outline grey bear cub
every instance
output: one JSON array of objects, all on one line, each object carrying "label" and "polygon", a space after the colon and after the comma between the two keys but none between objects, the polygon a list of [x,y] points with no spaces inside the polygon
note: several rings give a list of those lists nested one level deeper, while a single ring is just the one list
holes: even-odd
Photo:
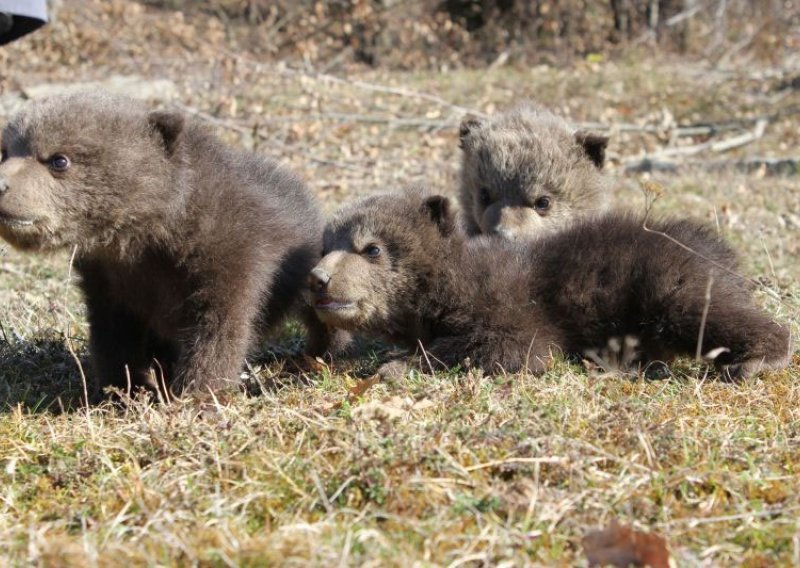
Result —
[{"label": "grey bear cub", "polygon": [[[19,249],[37,251],[76,248],[75,265],[87,305],[91,354],[98,387],[166,387],[176,394],[222,389],[236,384],[249,345],[297,306],[298,293],[318,257],[323,223],[318,207],[306,186],[288,170],[267,159],[230,148],[178,111],[150,111],[141,103],[124,97],[82,92],[33,103],[12,118],[3,131],[0,170],[0,236]],[[327,329],[306,309],[302,316],[310,327],[311,351],[321,351],[327,346]]]},{"label": "grey bear cub", "polygon": [[[625,214],[612,214],[577,222],[563,230],[521,243],[492,237],[467,238],[460,231],[449,199],[414,189],[403,194],[377,194],[344,207],[326,226],[323,257],[311,274],[306,298],[324,321],[333,326],[380,336],[414,349],[425,349],[418,363],[422,368],[466,364],[492,372],[544,372],[554,352],[579,354],[607,347],[610,338],[632,335],[640,340],[639,362],[668,361],[676,355],[694,355],[702,331],[702,352],[728,377],[744,377],[765,369],[781,369],[789,363],[790,352],[789,331],[774,322],[754,304],[748,284],[726,271],[735,267],[735,253],[707,228],[687,221],[665,220],[652,223],[653,229],[663,232],[697,252],[690,252],[662,235],[644,230],[641,219]],[[706,293],[712,273],[709,303]]]},{"label": "grey bear cub", "polygon": [[571,129],[565,121],[546,110],[532,105],[521,105],[513,109],[484,120],[469,118],[463,121],[460,128],[460,145],[463,151],[459,198],[464,227],[469,235],[494,234],[511,240],[530,238],[560,230],[588,215],[604,211],[610,191],[609,181],[602,171],[608,138],[602,135]]}]

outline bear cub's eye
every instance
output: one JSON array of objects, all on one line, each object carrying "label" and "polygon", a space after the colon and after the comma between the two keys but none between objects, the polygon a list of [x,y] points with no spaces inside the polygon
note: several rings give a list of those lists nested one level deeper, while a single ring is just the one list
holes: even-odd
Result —
[{"label": "bear cub's eye", "polygon": [[485,187],[481,187],[479,190],[479,200],[482,206],[487,206],[492,203],[492,199],[489,190]]},{"label": "bear cub's eye", "polygon": [[551,200],[548,196],[544,196],[537,199],[534,203],[534,208],[538,211],[545,211],[549,209],[551,205]]},{"label": "bear cub's eye", "polygon": [[382,252],[379,246],[373,244],[368,246],[364,249],[362,254],[370,258],[377,258]]},{"label": "bear cub's eye", "polygon": [[50,167],[53,171],[61,172],[65,171],[70,168],[71,163],[68,157],[62,154],[55,154],[49,158],[48,163]]}]

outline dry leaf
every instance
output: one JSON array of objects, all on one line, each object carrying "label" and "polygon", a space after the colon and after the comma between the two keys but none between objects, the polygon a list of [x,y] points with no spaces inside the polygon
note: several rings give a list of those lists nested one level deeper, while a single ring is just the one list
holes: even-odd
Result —
[{"label": "dry leaf", "polygon": [[353,387],[349,390],[347,398],[333,405],[334,410],[339,410],[343,405],[346,402],[351,405],[353,404],[369,390],[373,386],[381,382],[380,375],[376,374],[368,378],[360,381]]},{"label": "dry leaf", "polygon": [[297,358],[293,358],[288,360],[285,366],[285,371],[292,373],[321,373],[327,370],[327,371],[332,372],[332,370],[325,362],[318,358],[315,358],[305,354],[304,354]]},{"label": "dry leaf", "polygon": [[630,566],[658,568],[669,568],[669,553],[664,538],[655,533],[644,533],[620,524],[613,519],[605,529],[590,532],[583,539],[582,543],[590,566],[613,566],[626,568]]},{"label": "dry leaf", "polygon": [[348,399],[350,402],[354,402],[358,398],[362,396],[373,386],[379,383],[381,378],[376,374],[368,378],[360,381],[355,386],[350,389]]},{"label": "dry leaf", "polygon": [[656,198],[662,197],[665,193],[665,188],[659,183],[649,179],[640,179],[639,182],[640,186],[646,193]]}]

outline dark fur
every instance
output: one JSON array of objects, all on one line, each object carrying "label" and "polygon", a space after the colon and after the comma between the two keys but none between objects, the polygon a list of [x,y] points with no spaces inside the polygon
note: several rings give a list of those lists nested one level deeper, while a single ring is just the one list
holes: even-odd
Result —
[{"label": "dark fur", "polygon": [[[153,385],[154,370],[175,393],[220,389],[236,383],[248,347],[260,332],[273,327],[293,306],[309,269],[318,261],[322,222],[317,206],[306,186],[288,170],[265,158],[231,149],[178,112],[150,111],[135,101],[109,95],[80,93],[34,103],[11,120],[4,130],[0,179],[9,187],[0,196],[0,235],[20,249],[45,250],[78,247],[75,262],[88,308],[91,352],[99,386]],[[320,350],[325,347],[326,331],[309,312],[313,349]],[[64,172],[53,171],[47,162],[55,153],[67,155],[73,164]]]},{"label": "dark fur", "polygon": [[[661,221],[652,225],[713,261],[705,260],[659,235],[643,230],[641,219],[616,213],[580,222],[560,232],[522,245],[488,237],[466,239],[454,229],[448,199],[414,190],[402,195],[375,195],[344,208],[327,227],[324,238],[326,255],[312,273],[310,299],[326,323],[379,335],[414,348],[420,343],[426,352],[425,363],[439,361],[448,366],[464,362],[491,372],[529,370],[537,374],[546,368],[553,349],[576,354],[606,347],[610,338],[631,335],[639,337],[643,361],[668,360],[675,355],[693,355],[696,350],[709,278],[713,276],[702,350],[704,355],[721,346],[729,350],[713,359],[716,366],[731,376],[749,375],[761,369],[785,367],[789,356],[788,332],[755,307],[747,283],[725,271],[735,266],[734,255],[728,246],[706,228],[686,221]],[[370,244],[381,248],[380,255],[370,257]]]}]

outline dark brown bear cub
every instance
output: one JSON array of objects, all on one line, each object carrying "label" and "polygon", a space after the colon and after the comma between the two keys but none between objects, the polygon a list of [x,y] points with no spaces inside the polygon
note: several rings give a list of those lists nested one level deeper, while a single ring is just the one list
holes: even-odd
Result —
[{"label": "dark brown bear cub", "polygon": [[[87,304],[91,352],[98,386],[168,386],[173,393],[217,390],[236,383],[249,345],[258,334],[278,322],[294,305],[309,270],[319,258],[322,222],[317,206],[303,183],[289,171],[266,159],[231,149],[177,112],[149,111],[137,101],[105,94],[77,93],[34,103],[14,117],[3,131],[0,170],[0,236],[22,250],[76,249],[75,263]],[[326,335],[321,324],[312,322],[312,344],[323,349]]]},{"label": "dark brown bear cub", "polygon": [[[371,333],[424,351],[422,368],[439,363],[450,366],[466,361],[489,372],[544,371],[554,351],[579,354],[606,347],[610,338],[631,335],[639,337],[642,363],[695,353],[702,328],[702,350],[722,372],[733,377],[747,376],[763,369],[785,368],[789,360],[789,334],[755,306],[747,285],[724,269],[735,264],[730,248],[706,228],[684,221],[662,221],[653,226],[701,254],[702,258],[660,235],[643,230],[642,220],[616,213],[580,222],[560,232],[521,244],[488,237],[468,239],[458,232],[448,199],[414,190],[401,195],[386,194],[369,197],[344,208],[327,226],[324,237],[324,257],[311,273],[309,299],[322,320],[334,326]],[[710,302],[705,299],[711,274]]]}]

